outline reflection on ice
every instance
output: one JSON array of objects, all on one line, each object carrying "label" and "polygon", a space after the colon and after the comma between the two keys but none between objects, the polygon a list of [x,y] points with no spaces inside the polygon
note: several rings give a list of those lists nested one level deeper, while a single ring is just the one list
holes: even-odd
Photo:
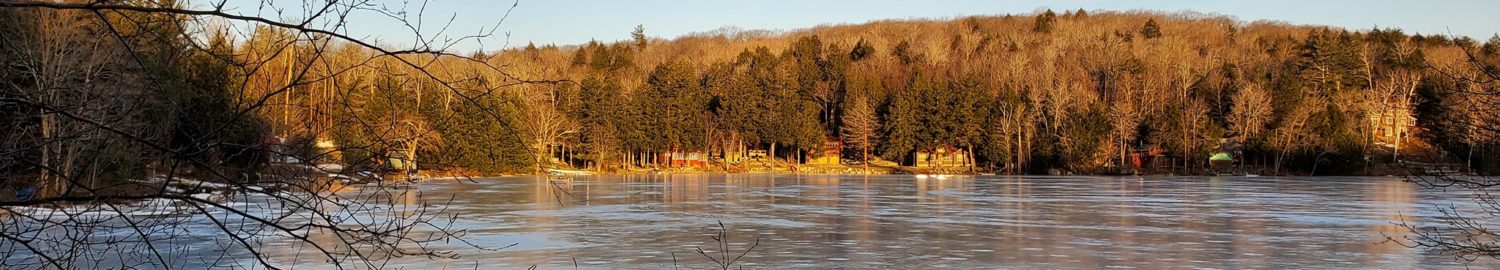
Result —
[{"label": "reflection on ice", "polygon": [[[878,268],[907,265],[961,268],[992,266],[1035,268],[1409,268],[1414,267],[1463,268],[1449,257],[1380,243],[1383,234],[1401,233],[1391,223],[1397,221],[1397,213],[1428,215],[1429,203],[1466,203],[1465,199],[1411,187],[1395,178],[1073,177],[978,176],[917,179],[911,176],[683,175],[577,177],[571,184],[572,197],[551,197],[545,182],[529,177],[481,179],[475,183],[434,183],[423,187],[430,194],[455,194],[459,212],[470,221],[470,238],[492,245],[520,243],[517,248],[465,255],[481,265],[571,267],[575,257],[583,268],[671,268],[673,252],[683,267],[705,266],[707,262],[693,253],[693,247],[708,245],[711,224],[720,219],[729,224],[733,237],[762,239],[762,246],[746,260],[757,267]],[[401,262],[416,265],[430,262],[414,260]]]},{"label": "reflection on ice", "polygon": [[[760,245],[744,259],[748,268],[830,268],[885,269],[900,266],[951,268],[1109,268],[1113,269],[1216,268],[1464,268],[1450,257],[1382,242],[1383,236],[1404,233],[1395,223],[1403,213],[1413,222],[1434,216],[1433,205],[1471,203],[1458,195],[1416,188],[1395,178],[1167,177],[1038,177],[986,176],[919,179],[909,176],[682,175],[580,176],[560,187],[538,177],[485,178],[471,181],[429,181],[417,187],[427,197],[401,197],[398,202],[406,205],[448,203],[448,211],[461,217],[455,226],[467,230],[467,240],[485,247],[510,247],[496,251],[475,250],[455,242],[450,248],[460,249],[459,259],[396,258],[386,266],[416,268],[443,265],[450,268],[572,268],[575,264],[584,269],[632,268],[655,269],[672,268],[674,255],[681,268],[704,268],[713,264],[694,252],[695,247],[711,247],[718,220],[726,223],[733,250],[742,250],[759,237]],[[297,262],[297,268],[327,268],[311,257],[289,250],[276,254],[278,262]],[[249,208],[259,206],[254,201],[236,201],[229,204]],[[1480,261],[1473,268],[1493,268],[1496,262]],[[558,197],[555,188],[566,188],[568,195]]]}]

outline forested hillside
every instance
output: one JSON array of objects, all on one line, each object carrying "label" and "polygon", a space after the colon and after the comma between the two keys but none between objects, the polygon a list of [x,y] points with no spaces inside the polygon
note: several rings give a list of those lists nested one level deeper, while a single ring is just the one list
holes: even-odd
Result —
[{"label": "forested hillside", "polygon": [[[1379,29],[1364,32],[1272,22],[1246,22],[1203,13],[1076,11],[931,20],[889,20],[778,32],[723,29],[668,39],[650,37],[649,27],[635,27],[632,40],[569,45],[532,45],[496,52],[475,52],[465,57],[389,56],[320,35],[263,29],[240,37],[205,30],[200,42],[172,41],[184,47],[199,43],[234,56],[229,73],[193,75],[225,64],[183,52],[161,62],[186,68],[169,73],[236,87],[196,86],[229,94],[185,97],[202,109],[176,108],[203,117],[232,117],[245,110],[262,123],[243,127],[243,131],[283,139],[293,154],[354,164],[358,160],[383,162],[393,157],[415,159],[423,169],[462,169],[483,172],[530,172],[544,165],[607,169],[655,165],[661,152],[701,152],[738,157],[758,148],[790,163],[811,158],[831,139],[842,142],[846,162],[876,157],[909,165],[918,163],[916,152],[941,148],[972,152],[964,163],[999,173],[1038,173],[1057,170],[1081,173],[1117,172],[1131,165],[1136,153],[1152,153],[1167,171],[1197,172],[1208,166],[1207,157],[1222,149],[1235,149],[1240,165],[1269,173],[1357,174],[1395,160],[1466,162],[1489,169],[1496,163],[1497,138],[1474,128],[1490,122],[1495,102],[1451,97],[1454,92],[1497,87],[1495,83],[1454,79],[1500,62],[1500,37],[1484,41]],[[23,110],[14,109],[13,124],[35,130]],[[182,120],[176,136],[192,136],[195,122]],[[31,79],[10,79],[15,89],[31,89]],[[318,149],[316,141],[341,147],[334,153]],[[36,141],[51,136],[14,135]],[[32,155],[66,151],[34,150]]]},{"label": "forested hillside", "polygon": [[[1207,165],[1206,158],[1224,143],[1243,146],[1243,163],[1285,173],[1357,174],[1372,165],[1397,160],[1475,160],[1471,164],[1493,164],[1495,140],[1470,131],[1484,102],[1447,98],[1452,92],[1495,84],[1460,83],[1453,77],[1474,70],[1465,49],[1481,61],[1500,61],[1500,37],[1483,42],[1383,29],[1364,32],[1272,22],[1244,22],[1222,17],[1192,13],[1078,12],[968,17],[949,20],[897,20],[779,32],[720,30],[664,40],[647,38],[638,27],[635,40],[557,47],[528,47],[503,52],[491,59],[545,78],[565,78],[573,83],[528,91],[522,95],[546,95],[523,108],[558,112],[525,121],[557,121],[556,130],[534,131],[526,137],[540,145],[565,145],[573,164],[639,162],[641,154],[684,149],[717,151],[770,148],[780,158],[792,160],[822,145],[825,138],[842,137],[845,157],[859,161],[861,136],[868,137],[872,155],[912,165],[915,151],[945,147],[973,150],[976,164],[1002,172],[1033,173],[1053,169],[1081,172],[1099,172],[1125,166],[1132,150],[1158,146],[1177,169],[1193,170]],[[1407,130],[1407,114],[1414,115],[1418,129]]]}]

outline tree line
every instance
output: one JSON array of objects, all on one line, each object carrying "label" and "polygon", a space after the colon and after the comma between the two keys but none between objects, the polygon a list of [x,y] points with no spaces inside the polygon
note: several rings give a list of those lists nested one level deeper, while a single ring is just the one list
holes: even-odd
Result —
[{"label": "tree line", "polygon": [[[817,155],[829,139],[843,143],[845,160],[883,159],[906,165],[919,164],[915,152],[946,148],[972,153],[964,163],[1001,173],[1042,173],[1054,170],[1088,173],[1111,172],[1131,166],[1136,153],[1156,148],[1165,169],[1194,173],[1208,166],[1205,158],[1225,144],[1236,145],[1241,163],[1271,173],[1352,174],[1398,160],[1460,161],[1489,170],[1496,140],[1455,119],[1486,120],[1474,117],[1476,103],[1455,99],[1451,93],[1494,85],[1450,80],[1439,74],[1470,71],[1465,51],[1492,62],[1500,41],[1404,33],[1396,28],[1357,31],[1269,22],[1247,22],[1195,13],[1079,12],[978,16],[946,20],[894,20],[776,32],[723,29],[668,39],[649,37],[646,26],[635,27],[630,40],[564,46],[531,44],[513,49],[474,52],[459,58],[418,56],[378,57],[370,48],[318,35],[301,35],[264,26],[239,36],[202,34],[204,46],[236,60],[228,64],[206,61],[163,64],[200,70],[229,69],[235,72],[186,76],[202,83],[240,86],[200,101],[171,103],[212,107],[171,109],[254,118],[232,145],[266,146],[265,137],[280,137],[286,153],[308,160],[335,160],[364,168],[388,167],[392,159],[413,160],[423,169],[461,169],[487,173],[532,172],[543,166],[625,168],[658,165],[660,154],[685,151],[736,157],[754,149],[793,163]],[[203,157],[265,159],[225,147]],[[1399,116],[1410,114],[1417,129],[1406,130]],[[404,63],[420,63],[433,68],[418,70]],[[333,142],[335,149],[319,149],[319,142]],[[29,151],[54,157],[62,151]]]},{"label": "tree line", "polygon": [[1441,119],[1468,119],[1474,110],[1449,97],[1456,90],[1494,85],[1454,82],[1441,74],[1468,70],[1465,48],[1492,62],[1500,37],[1481,42],[1461,37],[1407,34],[1398,29],[1375,29],[1363,32],[1265,22],[1246,23],[1207,15],[1105,12],[1094,14],[1080,11],[1057,14],[1049,11],[1029,16],[983,16],[944,21],[884,21],[858,25],[827,26],[779,34],[709,32],[668,40],[645,40],[638,27],[634,40],[559,48],[530,46],[505,52],[561,74],[578,83],[555,86],[546,107],[562,112],[556,121],[569,123],[568,134],[545,143],[571,150],[558,158],[573,165],[641,166],[656,163],[656,153],[687,150],[734,155],[761,148],[776,157],[794,162],[812,154],[830,138],[843,141],[845,157],[860,161],[866,155],[912,165],[917,151],[954,147],[974,153],[968,163],[999,172],[1042,173],[1053,169],[1092,174],[1127,167],[1133,151],[1160,148],[1169,169],[1195,173],[1208,165],[1206,158],[1227,143],[1240,151],[1240,162],[1272,173],[1358,174],[1397,160],[1432,162],[1461,160],[1489,171],[1496,138],[1470,135],[1468,126]]},{"label": "tree line", "polygon": [[[486,172],[531,172],[548,165],[611,169],[664,165],[663,152],[703,152],[718,156],[741,156],[758,149],[793,163],[814,156],[830,139],[842,142],[846,160],[884,159],[907,165],[918,164],[916,152],[948,147],[973,153],[965,163],[986,170],[1009,173],[1043,173],[1056,170],[1084,173],[1114,172],[1130,166],[1135,153],[1157,148],[1164,171],[1199,172],[1208,165],[1206,158],[1226,144],[1239,151],[1238,161],[1263,173],[1358,174],[1397,160],[1430,162],[1461,161],[1489,171],[1496,140],[1448,119],[1473,119],[1473,106],[1450,98],[1453,91],[1494,85],[1456,82],[1440,74],[1469,71],[1465,49],[1491,62],[1500,41],[1404,33],[1399,28],[1357,31],[1269,22],[1242,22],[1223,17],[1188,13],[1076,11],[934,20],[885,21],[780,32],[718,30],[666,40],[647,36],[645,26],[636,26],[629,40],[566,46],[534,45],[469,55],[480,62],[448,62],[446,73],[470,74],[454,84],[440,84],[419,74],[368,77],[376,72],[345,72],[327,86],[297,85],[278,95],[288,104],[260,111],[274,132],[307,141],[323,138],[363,145],[396,137],[416,145],[342,151],[343,158],[379,160],[395,149],[407,149],[424,169],[461,168]],[[350,131],[348,121],[371,123],[419,123],[404,129]],[[318,64],[291,55],[287,61],[265,65],[314,66],[312,72],[354,64]],[[283,40],[258,32],[236,48],[254,52],[258,40]],[[333,63],[343,54],[361,55],[360,48],[328,48]],[[353,70],[386,69],[400,75],[402,66],[361,65]],[[263,73],[255,80],[282,81],[284,75]],[[492,91],[493,86],[546,81]],[[476,67],[506,65],[504,72]],[[479,98],[454,99],[454,92]],[[460,85],[468,89],[448,89],[439,85]]]}]

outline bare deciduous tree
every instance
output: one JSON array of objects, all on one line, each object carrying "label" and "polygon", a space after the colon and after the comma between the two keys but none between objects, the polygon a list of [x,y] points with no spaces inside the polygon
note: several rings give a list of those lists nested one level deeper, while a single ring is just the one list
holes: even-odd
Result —
[{"label": "bare deciduous tree", "polygon": [[[0,0],[0,123],[5,141],[0,147],[0,268],[278,268],[308,259],[338,267],[381,268],[392,258],[407,256],[455,257],[436,245],[449,245],[464,234],[441,202],[378,176],[382,161],[396,155],[411,160],[422,144],[436,144],[430,128],[458,118],[482,117],[501,122],[501,114],[484,105],[498,89],[544,82],[519,78],[486,59],[448,53],[452,46],[491,38],[495,27],[480,28],[476,34],[449,36],[446,24],[435,33],[424,24],[425,6],[412,12],[360,0],[319,1],[286,8],[271,0],[236,8],[225,0],[195,4],[172,1],[52,1]],[[375,90],[374,78],[403,77],[431,83],[414,91],[442,90],[450,106],[473,106],[479,115],[419,113],[422,105],[404,102],[406,97]],[[350,35],[348,18],[359,14],[392,19],[410,30],[416,41],[407,49],[395,49]],[[305,144],[266,139],[274,135],[312,138]],[[339,141],[330,148],[333,133],[364,137]],[[365,159],[340,159],[339,154],[364,153]],[[335,110],[356,115],[333,118]],[[370,183],[359,186],[345,185],[351,180]],[[376,174],[357,174],[353,170],[374,170]]]},{"label": "bare deciduous tree", "polygon": [[860,95],[846,101],[848,107],[844,112],[842,120],[841,134],[845,143],[849,146],[855,147],[861,149],[861,156],[863,163],[865,173],[869,173],[870,148],[873,147],[874,139],[878,137],[879,125],[880,125],[878,117],[866,97]]},{"label": "bare deciduous tree", "polygon": [[[1387,235],[1387,240],[1412,248],[1429,248],[1468,262],[1483,258],[1500,259],[1500,233],[1494,230],[1500,210],[1500,201],[1493,194],[1496,188],[1500,188],[1500,179],[1490,176],[1459,173],[1453,170],[1440,167],[1430,167],[1414,164],[1410,169],[1413,175],[1406,180],[1424,188],[1448,190],[1467,196],[1473,203],[1437,206],[1439,214],[1427,220],[1417,220],[1410,216],[1404,216],[1399,224],[1409,232],[1403,235]],[[1467,60],[1464,66],[1446,68],[1428,64],[1434,70],[1446,77],[1452,78],[1458,85],[1458,90],[1449,98],[1466,105],[1453,107],[1459,110],[1455,114],[1466,116],[1448,120],[1447,124],[1458,126],[1467,132],[1465,141],[1471,149],[1479,145],[1494,145],[1500,137],[1500,121],[1494,121],[1500,114],[1500,69],[1492,62],[1484,60],[1468,47],[1463,47]]]},{"label": "bare deciduous tree", "polygon": [[536,172],[540,173],[553,156],[552,148],[560,146],[569,135],[579,132],[579,128],[574,120],[569,118],[556,107],[556,94],[547,94],[553,91],[545,93],[526,94],[521,97],[523,102],[522,109],[524,116],[522,120],[527,140],[531,145],[536,164]]},{"label": "bare deciduous tree", "polygon": [[1271,120],[1272,112],[1271,96],[1257,85],[1245,85],[1235,93],[1229,119],[1231,127],[1241,143],[1247,143],[1253,138],[1260,135]]}]

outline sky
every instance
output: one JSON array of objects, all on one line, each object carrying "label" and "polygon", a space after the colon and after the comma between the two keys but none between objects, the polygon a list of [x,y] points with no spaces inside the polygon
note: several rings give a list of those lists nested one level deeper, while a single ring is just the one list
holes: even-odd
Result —
[{"label": "sky", "polygon": [[[823,24],[845,24],[887,19],[923,18],[950,18],[975,15],[1022,14],[1048,8],[1055,10],[1116,10],[1193,11],[1228,15],[1243,21],[1270,20],[1301,24],[1334,26],[1357,30],[1393,27],[1413,33],[1467,36],[1483,41],[1500,31],[1500,1],[1489,0],[1433,1],[1404,1],[1372,0],[1368,1],[1272,0],[1247,1],[1199,0],[1106,1],[1102,0],[1032,1],[930,0],[923,1],[855,0],[677,1],[651,0],[587,1],[583,0],[433,0],[427,5],[424,32],[432,33],[451,18],[452,22],[446,33],[450,36],[469,35],[493,27],[514,3],[515,8],[491,38],[455,44],[452,49],[463,51],[524,46],[528,43],[566,45],[585,43],[591,40],[609,41],[626,40],[636,25],[643,25],[648,37],[671,38],[690,33],[708,31],[728,26],[744,29],[787,30],[807,28]],[[391,19],[374,16],[353,16],[348,31],[357,37],[376,38],[387,44],[412,45],[412,33]],[[410,0],[408,10],[416,10],[420,1]],[[393,0],[386,4],[399,8],[403,1]]]}]

